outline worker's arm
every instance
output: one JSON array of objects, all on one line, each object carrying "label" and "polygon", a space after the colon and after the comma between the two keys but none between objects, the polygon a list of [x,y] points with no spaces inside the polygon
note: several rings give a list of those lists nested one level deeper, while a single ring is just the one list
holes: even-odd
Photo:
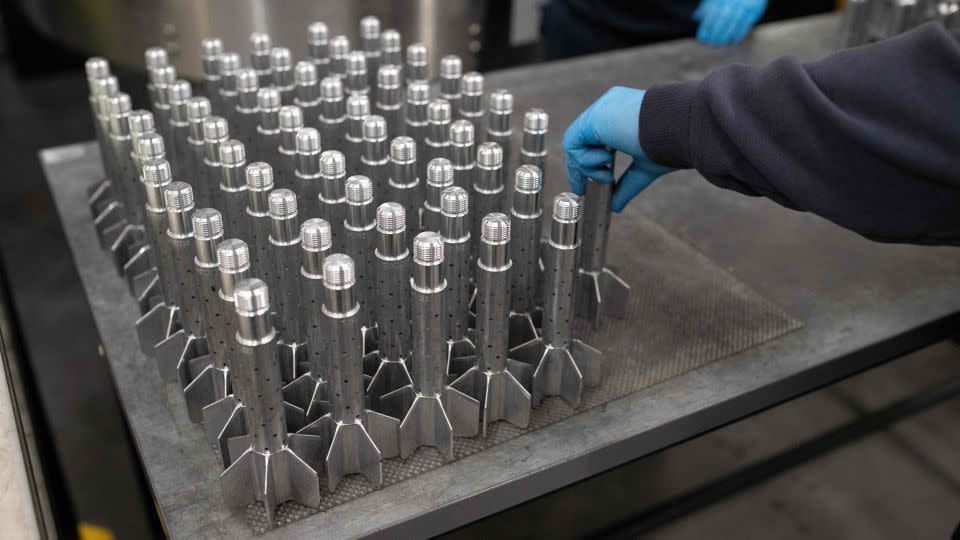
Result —
[{"label": "worker's arm", "polygon": [[[789,208],[813,212],[864,235],[879,240],[925,243],[960,243],[960,36],[931,23],[903,36],[865,47],[842,52],[807,66],[790,59],[781,59],[764,68],[732,66],[718,70],[702,81],[657,86],[644,94],[639,111],[639,145],[643,166],[694,168],[716,185],[751,195],[766,196]],[[568,170],[574,190],[590,174],[603,140],[591,147],[590,138],[599,134],[596,128],[586,137],[568,132],[564,145],[574,164]]]}]

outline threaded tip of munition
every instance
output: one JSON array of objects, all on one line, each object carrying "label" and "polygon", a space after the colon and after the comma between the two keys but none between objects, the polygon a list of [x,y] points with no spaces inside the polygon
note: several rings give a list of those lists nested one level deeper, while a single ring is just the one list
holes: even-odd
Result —
[{"label": "threaded tip of munition", "polygon": [[241,64],[240,54],[234,52],[227,52],[222,54],[218,57],[218,61],[221,73],[221,75],[235,75],[240,68]]},{"label": "threaded tip of munition", "polygon": [[321,21],[312,22],[308,27],[308,42],[314,44],[326,44],[329,38],[329,31],[327,25]]},{"label": "threaded tip of munition", "polygon": [[355,281],[355,267],[353,259],[349,256],[345,254],[338,253],[329,255],[324,259],[323,266],[323,276],[326,286],[334,288],[345,288],[354,285]]},{"label": "threaded tip of munition", "polygon": [[291,69],[293,64],[291,50],[285,47],[273,47],[270,52],[270,64],[271,68],[277,71],[285,71]]},{"label": "threaded tip of munition", "polygon": [[213,58],[218,56],[223,53],[223,42],[218,38],[204,38],[201,42],[201,56],[208,58]]},{"label": "threaded tip of munition", "polygon": [[459,79],[462,75],[462,61],[457,55],[447,55],[442,58],[440,62],[439,74],[441,78],[450,79]]},{"label": "threaded tip of munition", "polygon": [[303,127],[303,118],[302,111],[299,107],[291,105],[281,107],[279,114],[279,122],[281,129],[288,131],[293,131],[298,130]]},{"label": "threaded tip of munition", "polygon": [[173,66],[167,65],[157,67],[150,70],[150,82],[156,86],[166,86],[174,82],[178,76],[176,70]]},{"label": "threaded tip of munition", "polygon": [[370,101],[368,96],[363,94],[354,94],[347,98],[346,105],[346,111],[349,118],[356,119],[361,119],[364,117],[369,115],[371,111]]},{"label": "threaded tip of munition", "polygon": [[268,163],[262,162],[256,162],[248,165],[245,171],[245,175],[246,183],[249,189],[255,191],[269,191],[273,189],[274,185],[274,175],[272,167]]},{"label": "threaded tip of munition", "polygon": [[218,244],[217,252],[220,270],[225,273],[234,274],[242,272],[250,268],[250,264],[249,247],[245,242],[239,239],[234,238],[224,240]]},{"label": "threaded tip of munition", "polygon": [[269,53],[272,47],[272,40],[269,34],[258,32],[254,32],[249,36],[250,49],[252,53],[260,55],[267,54]]},{"label": "threaded tip of munition", "polygon": [[143,167],[143,171],[144,183],[148,186],[159,188],[169,185],[172,181],[172,173],[170,165],[166,159],[160,158],[152,158],[145,161]]},{"label": "threaded tip of munition", "polygon": [[360,24],[360,34],[363,39],[377,39],[380,35],[381,22],[376,16],[366,16],[361,19]]},{"label": "threaded tip of munition", "polygon": [[422,43],[413,43],[408,46],[406,50],[406,64],[414,66],[424,65],[427,63],[428,53],[427,47]]},{"label": "threaded tip of munition", "polygon": [[208,98],[201,96],[196,96],[188,99],[186,103],[186,114],[188,122],[201,122],[212,114],[212,107]]},{"label": "threaded tip of munition", "polygon": [[320,152],[321,148],[320,133],[316,128],[303,128],[297,132],[295,144],[296,152],[299,154],[312,154]]},{"label": "threaded tip of munition", "polygon": [[299,61],[294,68],[294,80],[297,85],[306,86],[312,86],[318,84],[318,74],[315,63],[308,61]]},{"label": "threaded tip of munition", "polygon": [[356,175],[348,178],[345,183],[345,194],[347,203],[356,205],[369,204],[373,199],[373,187],[372,182],[368,177],[361,175]]},{"label": "threaded tip of munition", "polygon": [[106,113],[111,116],[116,117],[124,116],[129,114],[132,108],[130,97],[127,93],[119,92],[114,95],[106,99]]},{"label": "threaded tip of munition", "polygon": [[429,98],[429,84],[424,81],[414,81],[409,84],[407,88],[406,97],[408,102],[422,104],[428,102]]},{"label": "threaded tip of munition", "polygon": [[457,217],[466,215],[469,210],[469,196],[463,188],[456,186],[445,188],[441,194],[440,207],[442,216]]},{"label": "threaded tip of munition", "polygon": [[391,141],[390,150],[390,156],[392,161],[400,163],[409,163],[416,160],[416,143],[413,138],[405,136],[400,136],[395,138]]},{"label": "threaded tip of munition", "polygon": [[144,53],[145,67],[149,70],[168,65],[168,55],[165,49],[158,47],[151,47],[146,49]]},{"label": "threaded tip of munition", "polygon": [[513,94],[504,89],[498,89],[491,93],[489,97],[489,108],[491,112],[502,114],[512,113],[513,107]]},{"label": "threaded tip of munition", "polygon": [[380,140],[385,138],[387,134],[387,125],[385,120],[382,116],[374,115],[369,115],[363,120],[362,129],[362,135],[364,140]]},{"label": "threaded tip of munition", "polygon": [[406,224],[406,213],[404,207],[398,203],[392,202],[388,202],[380,205],[377,210],[376,215],[376,222],[378,230],[387,233],[396,233],[405,230]]},{"label": "threaded tip of munition", "polygon": [[161,135],[155,132],[149,132],[137,139],[138,153],[141,159],[146,160],[153,158],[163,157],[165,153],[164,139]]},{"label": "threaded tip of munition", "polygon": [[192,218],[194,234],[197,239],[207,241],[216,239],[223,236],[224,230],[222,214],[218,210],[211,208],[202,208],[195,211]]},{"label": "threaded tip of munition", "polygon": [[377,73],[377,85],[381,88],[397,88],[400,84],[400,66],[392,65],[387,64],[380,67]]},{"label": "threaded tip of munition", "polygon": [[117,79],[114,75],[110,75],[94,80],[92,85],[91,92],[94,97],[109,96],[116,94],[119,88]]},{"label": "threaded tip of munition", "polygon": [[142,109],[131,111],[128,117],[128,125],[131,135],[138,136],[155,131],[155,122],[153,114],[150,111]]},{"label": "threaded tip of munition", "polygon": [[470,95],[479,95],[483,93],[484,89],[484,77],[480,74],[476,72],[470,72],[463,75],[460,85],[460,89],[463,94]]},{"label": "threaded tip of munition", "polygon": [[413,244],[413,258],[414,262],[422,265],[435,265],[443,262],[444,258],[444,243],[443,238],[439,233],[431,231],[420,232],[414,239]]},{"label": "threaded tip of munition", "polygon": [[483,217],[481,224],[481,239],[485,242],[495,244],[502,244],[509,241],[511,234],[511,223],[508,217],[502,213],[492,213]]},{"label": "threaded tip of munition", "polygon": [[239,70],[237,73],[236,87],[238,92],[244,92],[244,93],[257,91],[259,84],[259,77],[255,69],[251,68],[245,68]]},{"label": "threaded tip of munition", "polygon": [[216,141],[221,141],[227,138],[229,134],[227,119],[217,116],[210,116],[203,121],[202,128],[205,141],[215,142]]},{"label": "threaded tip of munition", "polygon": [[553,205],[553,216],[555,220],[569,222],[579,221],[581,212],[581,201],[580,197],[572,193],[566,192],[558,195],[554,198]]},{"label": "threaded tip of munition", "polygon": [[428,104],[427,111],[427,118],[430,123],[443,124],[451,122],[452,118],[452,107],[448,100],[439,98],[433,100]]},{"label": "threaded tip of munition", "polygon": [[281,107],[281,93],[277,87],[268,87],[260,88],[257,93],[257,101],[258,107],[262,110],[273,110]]},{"label": "threaded tip of munition", "polygon": [[542,188],[542,172],[538,166],[526,164],[517,168],[515,175],[515,185],[517,191],[528,193],[538,193]]},{"label": "threaded tip of munition", "polygon": [[226,166],[235,166],[243,164],[245,160],[245,148],[242,142],[235,139],[231,139],[222,143],[219,150],[220,161]]},{"label": "threaded tip of munition", "polygon": [[301,226],[301,237],[302,247],[307,250],[314,251],[325,251],[330,249],[332,245],[332,230],[330,225],[327,221],[320,218],[313,218],[304,222]]},{"label": "threaded tip of munition", "polygon": [[535,108],[526,112],[524,118],[524,130],[531,132],[543,132],[547,131],[549,122],[549,116],[543,109]]},{"label": "threaded tip of munition", "polygon": [[187,183],[178,181],[170,183],[164,190],[164,200],[168,212],[185,212],[194,208],[194,196],[192,187]]},{"label": "threaded tip of munition", "polygon": [[295,193],[288,189],[277,189],[268,194],[268,205],[270,217],[276,219],[286,219],[296,216],[298,212],[297,205],[297,197]]},{"label": "threaded tip of munition", "polygon": [[492,142],[481,143],[477,150],[477,163],[481,166],[487,168],[500,168],[503,164],[503,149],[498,143]]},{"label": "threaded tip of munition", "polygon": [[238,315],[249,317],[265,314],[269,309],[270,303],[268,287],[266,283],[258,278],[249,278],[242,281],[236,286],[235,295],[236,311]]},{"label": "threaded tip of munition", "polygon": [[85,69],[86,77],[91,80],[105,77],[110,75],[110,66],[108,61],[102,57],[91,57],[86,60],[84,65]]},{"label": "threaded tip of munition", "polygon": [[322,99],[329,101],[337,101],[342,99],[344,95],[343,85],[341,79],[335,76],[328,76],[321,80],[320,87],[320,95]]},{"label": "threaded tip of munition", "polygon": [[167,95],[168,101],[172,104],[178,104],[183,102],[192,96],[192,89],[190,83],[187,81],[182,79],[178,79],[167,86]]},{"label": "threaded tip of munition", "polygon": [[336,178],[346,175],[346,164],[344,154],[336,150],[329,150],[323,152],[320,157],[320,166],[322,175],[329,178],[331,177]]},{"label": "threaded tip of munition", "polygon": [[343,35],[337,35],[329,40],[329,54],[331,58],[343,58],[349,53],[350,45],[348,38]]},{"label": "threaded tip of munition", "polygon": [[380,50],[383,52],[395,52],[401,50],[401,36],[399,32],[393,29],[383,30],[380,36]]},{"label": "threaded tip of munition", "polygon": [[365,74],[367,70],[366,61],[366,56],[363,51],[353,51],[348,54],[346,58],[345,71],[350,74]]},{"label": "threaded tip of munition", "polygon": [[466,120],[457,120],[450,125],[449,133],[451,141],[456,144],[463,145],[473,144],[475,139],[474,127],[472,123]]},{"label": "threaded tip of munition", "polygon": [[447,158],[434,158],[427,164],[426,179],[427,184],[436,187],[445,188],[453,185],[454,181],[453,177],[454,171],[452,164]]}]

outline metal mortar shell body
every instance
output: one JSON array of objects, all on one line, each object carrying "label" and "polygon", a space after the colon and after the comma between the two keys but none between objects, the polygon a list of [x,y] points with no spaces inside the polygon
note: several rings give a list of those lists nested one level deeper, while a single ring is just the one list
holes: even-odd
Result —
[{"label": "metal mortar shell body", "polygon": [[253,436],[255,451],[272,453],[279,452],[286,444],[287,428],[282,393],[277,334],[270,320],[269,308],[266,313],[250,317],[238,315],[238,330],[235,336],[236,348],[230,368],[230,376],[234,393],[244,408],[248,432]]},{"label": "metal mortar shell body", "polygon": [[108,136],[110,141],[110,152],[116,178],[112,179],[116,186],[126,210],[127,218],[131,224],[142,224],[144,219],[142,207],[138,196],[139,182],[139,175],[135,168],[132,156],[132,142],[129,134],[111,132]]},{"label": "metal mortar shell body", "polygon": [[317,120],[323,146],[330,149],[339,149],[343,145],[346,127],[346,95],[341,82],[329,77],[321,81],[320,94],[319,115]]},{"label": "metal mortar shell body", "polygon": [[377,314],[380,357],[395,361],[407,358],[411,347],[409,288],[409,280],[411,273],[411,263],[408,250],[405,249],[402,255],[395,258],[385,258],[378,247],[376,254],[377,298],[378,305]]},{"label": "metal mortar shell body", "polygon": [[447,328],[449,340],[458,341],[466,336],[469,324],[468,316],[470,297],[470,237],[468,233],[465,238],[459,239],[444,238],[444,275],[447,281],[447,298],[445,303],[447,314]]},{"label": "metal mortar shell body", "polygon": [[[387,139],[391,140],[398,136],[404,135],[405,125],[404,117],[403,88],[401,84],[399,71],[396,66],[386,66],[383,71],[389,72],[390,80],[380,80],[376,88],[374,104],[375,114],[382,116],[387,122]],[[382,72],[381,79],[386,74]]]},{"label": "metal mortar shell body", "polygon": [[169,306],[176,306],[179,300],[179,283],[176,274],[173,250],[166,234],[167,223],[166,212],[148,209],[145,215],[145,229],[149,240],[157,255],[157,270],[165,304]]},{"label": "metal mortar shell body", "polygon": [[204,141],[202,136],[198,139],[191,134],[187,139],[188,167],[190,171],[189,181],[194,187],[194,191],[197,198],[197,204],[201,207],[214,207],[214,201],[211,196],[211,190],[207,176],[207,170],[204,163],[205,151]]},{"label": "metal mortar shell body", "polygon": [[[366,412],[364,402],[364,386],[362,356],[362,333],[358,314],[360,306],[353,301],[342,309],[332,310],[326,300],[323,307],[325,341],[329,356],[329,379],[331,386],[331,395],[336,396],[333,402],[332,418],[335,422],[350,423],[360,423],[366,418]],[[330,297],[331,291],[326,287],[326,295]],[[337,291],[342,295],[343,291]]]},{"label": "metal mortar shell body", "polygon": [[260,117],[257,128],[257,137],[255,149],[257,155],[257,159],[264,161],[272,165],[279,164],[280,157],[279,153],[280,141],[279,114],[279,109],[271,110],[266,110],[260,109]]},{"label": "metal mortar shell body", "polygon": [[404,208],[406,213],[407,229],[408,236],[416,236],[420,231],[420,210],[423,204],[423,189],[417,171],[415,155],[405,155],[394,155],[391,160],[391,173],[387,185],[387,200],[401,204]]},{"label": "metal mortar shell body", "polygon": [[347,223],[343,232],[346,253],[354,259],[357,284],[354,288],[354,293],[360,307],[360,322],[367,327],[371,327],[376,323],[377,295],[377,280],[375,275],[376,261],[375,253],[377,240],[375,231],[376,225],[372,220],[367,226],[355,226]]},{"label": "metal mortar shell body", "polygon": [[519,162],[520,165],[535,165],[546,175],[545,167],[548,155],[548,150],[546,146],[546,137],[548,125],[548,116],[543,110],[533,109],[524,116],[524,124]]},{"label": "metal mortar shell body", "polygon": [[545,270],[543,278],[546,292],[543,299],[542,337],[545,344],[555,348],[568,348],[572,335],[572,323],[574,316],[573,303],[581,245],[579,241],[572,245],[560,245],[551,240],[543,247],[542,257]]},{"label": "metal mortar shell body", "polygon": [[173,259],[174,271],[178,281],[177,290],[177,304],[180,308],[180,316],[184,329],[189,333],[196,336],[204,335],[203,315],[195,272],[195,247],[192,233],[176,233],[168,228],[167,233],[167,240],[170,246]]},{"label": "metal mortar shell body", "polygon": [[345,124],[344,140],[342,150],[347,162],[347,173],[348,177],[362,173],[363,167],[361,159],[363,148],[362,123],[366,115],[354,117],[348,115]]},{"label": "metal mortar shell body", "polygon": [[[196,187],[196,177],[190,169],[191,150],[188,141],[190,134],[190,125],[186,116],[186,99],[170,103],[169,131],[171,138],[167,140],[172,144],[172,155],[169,159],[173,170],[173,177],[180,181],[186,181]],[[191,97],[187,92],[187,98]]]},{"label": "metal mortar shell body", "polygon": [[[500,230],[505,237],[492,240],[484,235],[478,243],[481,247],[476,261],[477,289],[477,341],[476,345],[478,369],[482,371],[501,372],[506,369],[509,346],[509,288],[512,263],[509,257],[509,231],[504,231],[502,225]],[[510,223],[503,214],[496,214],[490,218],[492,223],[500,223],[509,229]]]},{"label": "metal mortar shell body", "polygon": [[412,341],[412,360],[414,388],[419,394],[430,396],[440,396],[445,387],[447,355],[446,330],[443,324],[445,310],[444,305],[446,283],[442,280],[435,288],[421,289],[414,284],[411,277],[410,308],[414,331]]},{"label": "metal mortar shell body", "polygon": [[315,378],[325,381],[329,380],[327,357],[328,352],[323,331],[325,322],[322,311],[324,290],[322,275],[309,272],[305,267],[301,267],[300,283],[301,289],[301,303],[306,340],[311,372]]},{"label": "metal mortar shell body", "polygon": [[538,210],[530,215],[515,208],[511,212],[511,241],[510,245],[511,257],[514,268],[511,274],[510,288],[511,310],[516,313],[529,313],[536,309],[538,301],[537,297],[539,286],[538,282],[542,224],[542,211]]},{"label": "metal mortar shell body", "polygon": [[215,259],[211,262],[203,262],[199,256],[194,259],[197,286],[204,324],[204,330],[203,334],[207,336],[207,345],[211,364],[216,367],[221,368],[227,365],[227,350],[225,346],[225,337],[222,330],[223,326],[219,321],[225,314],[221,313],[222,304],[219,294],[219,266]]},{"label": "metal mortar shell body", "polygon": [[[278,284],[278,290],[274,296],[280,340],[285,344],[305,343],[305,329],[301,317],[302,307],[299,286],[300,269],[302,265],[302,253],[299,236],[294,222],[293,233],[286,238],[277,238],[275,222],[274,230],[271,234],[270,241],[276,279]],[[292,219],[296,223],[296,216]]]},{"label": "metal mortar shell body", "polygon": [[590,272],[599,272],[606,266],[607,248],[611,217],[610,201],[612,194],[612,183],[587,182],[583,205],[581,269]]},{"label": "metal mortar shell body", "polygon": [[236,175],[240,178],[239,183],[224,184],[222,180],[220,186],[219,205],[218,209],[223,213],[226,230],[230,232],[231,236],[249,242],[251,237],[250,230],[250,223],[246,210],[249,198],[248,190],[242,175],[244,166],[236,167],[220,167],[226,175]]},{"label": "metal mortar shell body", "polygon": [[503,169],[499,166],[487,168],[478,163],[476,173],[476,182],[472,185],[471,202],[472,207],[471,236],[478,241],[473,243],[472,254],[475,258],[479,255],[481,228],[481,224],[484,217],[491,213],[503,211],[505,202],[505,188],[503,182]]},{"label": "metal mortar shell body", "polygon": [[[267,206],[267,193],[247,189],[250,197],[246,210],[247,220],[249,224],[247,241],[250,249],[251,266],[255,276],[265,281],[271,291],[278,291],[279,289],[274,267],[273,249],[269,239],[272,226],[272,222]],[[254,197],[259,199],[256,205],[250,205]]]},{"label": "metal mortar shell body", "polygon": [[259,147],[258,138],[258,126],[260,119],[260,112],[256,102],[256,91],[248,93],[242,91],[239,96],[235,117],[233,133],[233,137],[243,142],[244,146],[252,151]]},{"label": "metal mortar shell body", "polygon": [[476,172],[476,144],[472,141],[465,143],[459,143],[453,140],[450,147],[451,159],[454,169],[454,185],[470,191],[475,183]]},{"label": "metal mortar shell body", "polygon": [[[385,191],[390,173],[389,143],[385,131],[382,136],[370,137],[365,134],[363,142],[363,150],[361,158],[362,168],[362,174],[370,178],[374,186],[375,199],[379,193],[381,197]],[[382,118],[372,116],[367,118]]]}]

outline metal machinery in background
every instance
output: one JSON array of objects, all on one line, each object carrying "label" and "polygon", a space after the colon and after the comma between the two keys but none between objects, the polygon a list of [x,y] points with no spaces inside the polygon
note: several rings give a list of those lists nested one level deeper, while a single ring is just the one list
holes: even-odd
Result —
[{"label": "metal machinery in background", "polygon": [[487,4],[486,0],[282,0],[248,0],[239,5],[234,0],[105,0],[96,2],[43,0],[34,2],[21,2],[22,10],[42,32],[75,48],[107,57],[116,64],[139,69],[143,63],[143,50],[151,46],[161,46],[169,52],[170,62],[181,77],[199,81],[203,73],[202,57],[197,55],[202,39],[209,36],[220,36],[226,49],[246,52],[250,32],[263,32],[274,38],[273,46],[289,48],[295,57],[305,56],[308,31],[304,21],[323,20],[331,30],[330,39],[343,32],[353,49],[359,49],[362,42],[356,22],[368,14],[381,18],[383,30],[397,30],[404,38],[402,46],[421,41],[432,54],[428,56],[429,76],[437,78],[441,58],[451,53],[462,58],[464,73],[475,69],[482,45],[484,17]]},{"label": "metal machinery in background", "polygon": [[847,0],[841,31],[840,42],[841,47],[852,47],[877,41],[898,35],[924,23],[931,21],[939,21],[949,28],[960,29],[960,0]]}]

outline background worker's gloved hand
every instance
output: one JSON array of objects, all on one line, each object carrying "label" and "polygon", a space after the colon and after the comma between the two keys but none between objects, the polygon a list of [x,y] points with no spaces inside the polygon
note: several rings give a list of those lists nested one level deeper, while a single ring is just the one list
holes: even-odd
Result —
[{"label": "background worker's gloved hand", "polygon": [[703,0],[693,15],[693,19],[700,23],[697,35],[698,40],[709,45],[726,45],[738,43],[743,40],[751,29],[762,17],[767,7],[767,0]]},{"label": "background worker's gloved hand", "polygon": [[568,180],[572,191],[581,195],[585,192],[585,183],[590,180],[606,183],[614,182],[613,174],[614,150],[630,155],[634,161],[620,179],[614,192],[611,204],[613,211],[620,212],[628,202],[658,178],[674,169],[656,164],[647,157],[639,143],[639,115],[645,91],[623,87],[614,87],[609,90],[580,115],[565,132],[563,144],[567,159],[566,165]]}]

